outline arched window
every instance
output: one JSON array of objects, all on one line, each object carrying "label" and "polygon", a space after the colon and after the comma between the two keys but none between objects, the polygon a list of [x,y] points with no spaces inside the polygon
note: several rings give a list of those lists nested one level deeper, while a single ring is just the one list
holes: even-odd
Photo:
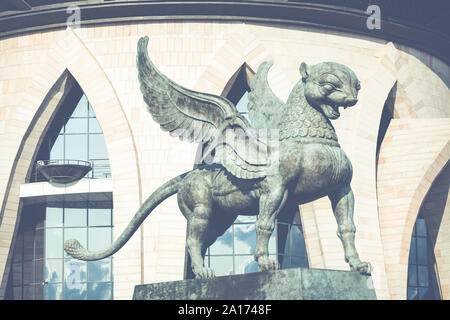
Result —
[{"label": "arched window", "polygon": [[[258,266],[253,256],[256,244],[256,233],[255,226],[257,216],[238,216],[235,222],[207,251],[205,257],[205,266],[213,268],[217,276],[248,273],[258,271]],[[300,267],[309,267],[299,211],[298,207],[294,208],[287,208],[278,215],[275,229],[269,241],[269,254],[272,259],[278,259],[281,269]],[[238,111],[249,120],[247,106],[250,89],[249,82],[254,73],[245,62],[227,84],[222,94],[224,96],[236,105]],[[194,276],[190,268],[190,260],[187,254],[186,279]]]},{"label": "arched window", "polygon": [[434,252],[429,236],[425,219],[424,219],[422,209],[417,218],[413,231],[411,241],[408,265],[408,273],[407,296],[407,300],[437,300],[441,299],[439,291],[439,286],[435,267],[436,268]]},{"label": "arched window", "polygon": [[[74,259],[64,252],[63,245],[66,240],[76,238],[89,250],[98,251],[110,245],[112,241],[112,218],[113,209],[111,192],[46,195],[22,199],[23,204],[13,254],[12,268],[10,274],[8,291],[11,299],[43,299],[50,300],[69,299],[113,299],[112,258],[87,262]],[[109,162],[106,146],[102,131],[87,99],[79,86],[75,85],[67,95],[56,114],[37,153],[37,160],[73,160],[91,161],[93,169],[86,177],[93,179],[110,177]],[[30,182],[46,180],[35,170]]]}]

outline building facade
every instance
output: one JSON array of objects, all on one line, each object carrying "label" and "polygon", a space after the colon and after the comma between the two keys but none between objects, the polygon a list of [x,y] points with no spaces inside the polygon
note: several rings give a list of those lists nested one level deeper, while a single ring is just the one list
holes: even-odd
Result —
[{"label": "building facade", "polygon": [[[186,221],[179,211],[175,196],[166,200],[146,220],[126,245],[111,258],[93,263],[81,263],[70,259],[61,249],[64,240],[74,236],[91,250],[102,249],[119,236],[145,199],[167,180],[193,168],[198,151],[198,145],[178,141],[162,131],[148,113],[139,88],[136,65],[137,41],[142,36],[149,36],[149,56],[158,68],[171,79],[189,89],[226,96],[238,103],[245,98],[245,80],[263,61],[274,60],[268,79],[274,93],[284,102],[300,76],[300,63],[314,64],[325,61],[335,61],[351,67],[362,83],[357,105],[342,112],[341,117],[333,122],[340,144],[353,164],[352,188],[355,194],[356,245],[362,260],[371,262],[374,267],[372,277],[378,299],[450,299],[450,215],[449,196],[450,172],[449,37],[439,32],[445,22],[437,7],[422,12],[421,18],[434,13],[432,22],[417,27],[411,26],[414,8],[396,18],[399,9],[381,6],[381,29],[369,29],[367,25],[369,1],[337,1],[335,6],[326,5],[324,1],[249,1],[238,4],[231,1],[197,1],[181,6],[172,1],[66,1],[11,0],[1,6],[0,21],[0,299],[131,299],[135,284],[179,280],[186,277]],[[285,266],[348,270],[330,203],[324,198],[301,206],[292,219],[280,220],[273,246],[273,254],[285,262]],[[222,239],[207,254],[208,263],[225,266],[222,274],[255,271],[249,260],[252,236],[237,236],[251,234],[252,221],[244,220],[233,226],[228,240]],[[39,164],[75,165],[88,164],[91,170],[83,179],[62,183],[47,181],[37,168]]]}]

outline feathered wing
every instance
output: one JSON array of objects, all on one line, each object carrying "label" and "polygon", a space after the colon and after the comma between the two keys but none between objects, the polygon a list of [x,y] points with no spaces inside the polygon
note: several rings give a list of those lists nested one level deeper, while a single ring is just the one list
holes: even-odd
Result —
[{"label": "feathered wing", "polygon": [[260,65],[256,74],[252,78],[250,82],[249,102],[248,104],[249,116],[252,126],[253,127],[258,129],[262,128],[273,129],[277,129],[281,114],[281,109],[284,104],[274,93],[269,86],[267,78],[269,70],[273,64],[273,61],[265,61]]},{"label": "feathered wing", "polygon": [[177,136],[182,140],[186,139],[191,141],[206,143],[212,148],[216,148],[216,153],[222,161],[223,165],[230,173],[239,178],[248,179],[260,178],[266,176],[270,156],[268,150],[266,142],[255,135],[246,119],[238,113],[232,102],[220,96],[193,91],[185,88],[170,80],[157,69],[149,58],[147,50],[148,37],[142,37],[138,43],[137,65],[141,91],[148,110],[154,119],[164,131],[168,131],[173,136]]}]

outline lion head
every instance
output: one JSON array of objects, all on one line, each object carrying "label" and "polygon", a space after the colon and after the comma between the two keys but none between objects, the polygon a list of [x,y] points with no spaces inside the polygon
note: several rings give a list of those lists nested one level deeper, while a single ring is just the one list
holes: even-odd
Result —
[{"label": "lion head", "polygon": [[354,106],[357,102],[357,95],[360,88],[360,83],[354,72],[347,67],[341,64],[333,62],[325,62],[310,66],[303,62],[300,67],[300,71],[305,87],[305,97],[309,104],[320,111],[330,119],[336,119],[340,117],[339,107],[345,107]]}]

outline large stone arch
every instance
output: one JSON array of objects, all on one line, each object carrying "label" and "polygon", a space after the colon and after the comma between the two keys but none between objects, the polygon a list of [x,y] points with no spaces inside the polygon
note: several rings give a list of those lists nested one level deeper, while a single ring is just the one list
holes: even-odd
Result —
[{"label": "large stone arch", "polygon": [[[97,61],[74,30],[68,29],[58,33],[57,39],[47,52],[45,60],[40,68],[35,68],[29,78],[19,104],[29,109],[30,114],[36,114],[34,119],[29,119],[20,123],[23,134],[22,142],[14,161],[13,170],[10,175],[9,187],[5,196],[0,229],[0,240],[7,249],[1,252],[0,269],[3,275],[0,295],[3,296],[8,275],[7,260],[13,244],[14,235],[17,224],[17,213],[20,208],[20,197],[19,192],[20,184],[24,183],[27,170],[31,165],[36,150],[45,132],[45,128],[55,111],[67,87],[62,85],[72,76],[80,85],[90,102],[103,131],[108,151],[112,175],[114,207],[114,233],[116,238],[126,226],[142,202],[141,184],[138,159],[131,129],[120,101],[111,82]],[[126,246],[132,246],[135,250],[124,250],[115,255],[114,285],[115,298],[127,298],[131,296],[134,284],[142,281],[140,256],[141,237],[135,235]],[[130,281],[129,275],[121,276],[121,268],[133,271],[137,278]],[[126,260],[134,262],[126,264]]]},{"label": "large stone arch", "polygon": [[423,201],[433,181],[445,165],[450,157],[449,149],[450,121],[447,117],[442,119],[416,119],[412,121],[408,119],[393,119],[388,129],[380,151],[378,177],[378,204],[380,223],[390,295],[394,299],[406,299],[406,294],[408,259],[412,230]]}]

